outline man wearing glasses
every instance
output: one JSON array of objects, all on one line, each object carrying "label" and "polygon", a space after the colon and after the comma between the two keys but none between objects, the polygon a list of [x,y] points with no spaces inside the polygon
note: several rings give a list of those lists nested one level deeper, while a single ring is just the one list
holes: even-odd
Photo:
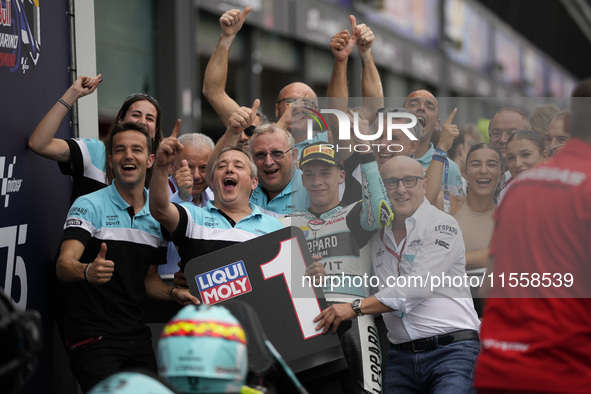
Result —
[{"label": "man wearing glasses", "polygon": [[375,233],[372,239],[372,261],[375,274],[379,280],[378,291],[375,295],[350,304],[334,304],[315,318],[318,330],[335,332],[341,322],[366,314],[382,313],[388,332],[390,348],[384,362],[384,392],[428,391],[467,393],[472,391],[472,376],[479,349],[478,331],[480,323],[474,309],[468,286],[464,282],[459,285],[451,283],[437,284],[433,279],[465,277],[465,248],[461,232],[455,219],[432,206],[425,198],[426,186],[421,163],[406,156],[396,156],[385,163],[380,170],[394,214],[393,224]]},{"label": "man wearing glasses", "polygon": [[507,170],[506,159],[506,147],[509,137],[519,130],[530,129],[531,125],[528,116],[523,112],[516,108],[510,107],[504,107],[497,111],[489,123],[489,142],[499,150],[502,156],[502,167],[505,172],[502,176],[500,186],[501,190],[506,187],[511,179],[511,173]]},{"label": "man wearing glasses", "polygon": [[296,168],[298,153],[294,140],[289,132],[274,123],[268,123],[256,129],[251,139],[250,151],[257,169],[259,184],[254,190],[250,198],[251,202],[266,210],[274,212],[280,216],[296,212],[305,212],[310,205],[308,194],[302,183],[302,171]]},{"label": "man wearing glasses", "polygon": [[[248,6],[244,10],[234,9],[226,11],[219,19],[220,25],[222,31],[220,39],[208,62],[205,72],[203,83],[203,93],[226,127],[230,126],[232,114],[241,107],[225,90],[228,70],[228,62],[231,46],[242,27],[248,14],[252,11],[252,7]],[[279,127],[291,132],[299,153],[307,143],[319,141],[328,141],[327,131],[320,133],[311,141],[306,141],[306,120],[310,118],[305,113],[311,113],[306,108],[318,110],[317,96],[310,86],[300,82],[295,82],[284,87],[280,92],[275,107],[275,113]]]},{"label": "man wearing glasses", "polygon": [[296,82],[286,86],[280,91],[278,99],[275,106],[275,113],[278,120],[277,125],[291,133],[294,139],[295,146],[300,154],[304,147],[311,143],[322,141],[328,142],[328,132],[324,131],[316,134],[311,140],[307,140],[307,120],[310,119],[311,110],[315,111],[319,111],[318,102],[316,94],[308,85],[300,82]]}]

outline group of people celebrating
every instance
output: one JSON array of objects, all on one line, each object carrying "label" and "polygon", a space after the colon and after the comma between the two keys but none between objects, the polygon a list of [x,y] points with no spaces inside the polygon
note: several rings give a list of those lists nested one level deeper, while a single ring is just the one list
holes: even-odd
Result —
[{"label": "group of people celebrating", "polygon": [[[251,106],[240,106],[225,91],[229,51],[251,8],[226,11],[220,19],[221,36],[204,75],[203,92],[227,129],[216,145],[206,134],[182,132],[179,120],[168,138],[163,138],[159,102],[145,94],[134,94],[125,99],[105,142],[93,139],[59,139],[54,136],[64,117],[77,100],[96,91],[103,77],[80,76],[43,118],[29,139],[30,149],[59,163],[63,173],[73,176],[72,206],[68,212],[56,265],[57,278],[68,284],[58,321],[74,374],[85,392],[113,373],[129,368],[158,371],[142,304],[145,296],[199,306],[200,300],[190,293],[183,273],[186,263],[195,257],[293,225],[305,231],[314,259],[305,272],[311,277],[376,275],[382,284],[392,277],[444,274],[450,276],[483,275],[489,263],[495,211],[501,199],[509,198],[522,173],[541,164],[566,142],[532,130],[529,117],[517,108],[505,107],[495,113],[489,125],[489,141],[457,148],[460,130],[453,122],[457,108],[441,124],[438,101],[427,89],[409,93],[401,108],[383,108],[383,91],[371,52],[375,37],[369,27],[350,16],[351,29],[336,33],[329,44],[335,60],[327,95],[331,107],[347,113],[353,125],[353,111],[348,104],[347,61],[356,46],[363,63],[363,104],[355,110],[357,128],[348,142],[334,137],[338,119],[327,114],[328,128],[308,139],[308,114],[318,109],[318,95],[306,84],[298,81],[281,88],[275,107],[276,123],[261,112],[258,98]],[[352,375],[342,382],[343,392],[472,392],[475,364],[480,351],[481,306],[473,301],[469,285],[435,288],[363,287],[345,286],[324,289],[329,307],[316,317],[317,331],[338,333]],[[392,130],[389,141],[383,133],[374,145],[394,143],[403,148],[396,152],[375,149],[357,153],[351,146],[364,143],[362,136],[375,133],[379,116],[389,115],[400,124],[409,123],[409,113],[417,120],[411,128]],[[375,380],[375,354],[368,351],[368,332],[377,331],[375,320],[383,319],[389,343],[388,354],[380,360],[383,369]],[[568,135],[569,112],[561,112],[547,125],[551,132]],[[166,263],[179,266],[172,288],[162,281],[157,268]],[[461,153],[460,167],[450,157],[452,151]]]}]

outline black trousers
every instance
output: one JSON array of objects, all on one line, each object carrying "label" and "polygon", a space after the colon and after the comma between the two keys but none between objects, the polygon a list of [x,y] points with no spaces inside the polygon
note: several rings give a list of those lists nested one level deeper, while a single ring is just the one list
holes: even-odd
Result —
[{"label": "black trousers", "polygon": [[136,340],[122,340],[107,338],[103,338],[96,343],[89,346],[81,346],[74,349],[68,349],[68,354],[70,361],[70,366],[84,393],[88,392],[95,385],[105,378],[117,372],[132,369],[137,369],[149,371],[157,374],[157,366],[155,356],[153,351],[151,338],[140,339]]}]

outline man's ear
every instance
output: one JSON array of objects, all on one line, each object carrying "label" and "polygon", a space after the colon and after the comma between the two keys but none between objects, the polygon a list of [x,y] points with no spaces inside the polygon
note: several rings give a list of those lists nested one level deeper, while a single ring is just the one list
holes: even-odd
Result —
[{"label": "man's ear", "polygon": [[412,140],[410,143],[410,151],[408,156],[412,155],[418,148],[419,144],[419,140]]},{"label": "man's ear", "polygon": [[147,166],[147,168],[151,168],[153,164],[155,159],[155,155],[154,154],[150,154],[148,157]]},{"label": "man's ear", "polygon": [[258,177],[254,177],[253,179],[252,177],[251,184],[251,193],[257,188],[258,184]]},{"label": "man's ear", "polygon": [[292,155],[292,161],[299,170],[300,166],[299,168],[299,162],[298,158],[299,152],[298,148],[294,147],[294,149],[293,147],[289,153]]},{"label": "man's ear", "polygon": [[109,154],[108,157],[108,164],[111,169],[113,169],[112,159],[112,155]]},{"label": "man's ear", "polygon": [[346,174],[344,170],[340,170],[339,173],[339,184],[343,184],[345,181]]}]

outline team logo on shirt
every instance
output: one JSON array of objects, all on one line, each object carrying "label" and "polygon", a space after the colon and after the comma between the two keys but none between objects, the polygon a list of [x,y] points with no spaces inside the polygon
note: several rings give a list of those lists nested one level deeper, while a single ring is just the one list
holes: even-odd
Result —
[{"label": "team logo on shirt", "polygon": [[212,305],[229,299],[234,298],[252,291],[251,284],[243,261],[241,260],[234,263],[204,273],[196,276],[195,278],[201,297],[202,301],[206,304]]},{"label": "team logo on shirt", "polygon": [[438,239],[436,239],[435,244],[439,246],[446,248],[444,249],[449,249],[449,243],[446,242]]}]

